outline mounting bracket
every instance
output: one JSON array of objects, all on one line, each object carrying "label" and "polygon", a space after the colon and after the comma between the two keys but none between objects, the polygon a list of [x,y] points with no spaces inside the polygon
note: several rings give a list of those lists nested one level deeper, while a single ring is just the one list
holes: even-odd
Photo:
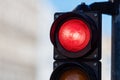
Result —
[{"label": "mounting bracket", "polygon": [[76,10],[85,11],[97,11],[101,13],[102,14],[115,15],[117,15],[119,12],[119,7],[118,9],[119,4],[118,3],[107,1],[109,2],[96,2],[89,5],[87,5],[84,3],[81,4],[76,7],[73,11],[78,11]]}]

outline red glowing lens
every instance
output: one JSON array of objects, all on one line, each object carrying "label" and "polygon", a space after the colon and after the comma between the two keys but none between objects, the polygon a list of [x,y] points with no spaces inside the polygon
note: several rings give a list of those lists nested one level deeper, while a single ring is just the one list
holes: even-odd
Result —
[{"label": "red glowing lens", "polygon": [[90,40],[91,34],[90,36],[90,31],[87,24],[83,21],[78,19],[71,19],[62,24],[62,26],[60,28],[58,35],[59,40],[61,45],[67,50],[73,52],[77,52],[85,48],[89,42]]}]

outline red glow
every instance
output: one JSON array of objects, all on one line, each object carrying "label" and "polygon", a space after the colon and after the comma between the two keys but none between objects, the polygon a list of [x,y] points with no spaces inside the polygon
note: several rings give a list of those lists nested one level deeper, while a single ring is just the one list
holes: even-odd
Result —
[{"label": "red glow", "polygon": [[85,48],[89,42],[90,40],[90,31],[87,24],[81,20],[77,19],[73,19],[66,21],[61,27],[59,31],[59,35],[58,33],[59,37],[59,40],[61,45],[67,50],[72,52],[76,52],[81,50]]}]

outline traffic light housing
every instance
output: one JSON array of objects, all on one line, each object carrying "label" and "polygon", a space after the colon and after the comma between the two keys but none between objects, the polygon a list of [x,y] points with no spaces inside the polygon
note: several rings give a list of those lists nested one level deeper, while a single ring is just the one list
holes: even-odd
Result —
[{"label": "traffic light housing", "polygon": [[[54,70],[50,78],[50,80],[97,80],[101,80],[101,62],[97,61],[74,61],[70,60],[72,61],[55,61],[54,64]],[[73,77],[74,78],[70,79],[69,78]],[[75,69],[75,73],[74,71]],[[72,74],[69,74],[70,73]],[[64,76],[64,79],[63,78]],[[86,78],[87,76],[87,79]]]},{"label": "traffic light housing", "polygon": [[[56,13],[55,16],[55,20],[51,28],[50,34],[51,42],[53,43],[54,47],[54,58],[55,60],[68,58],[81,59],[81,58],[88,59],[95,59],[99,60],[101,57],[101,14],[97,12],[85,12],[87,13],[81,12],[69,12],[67,13]],[[90,36],[86,38],[86,39],[88,38],[87,42],[87,44],[85,40],[83,43],[84,44],[86,45],[81,50],[75,51],[75,49],[73,48],[74,51],[71,51],[64,48],[59,39],[61,38],[58,37],[60,32],[59,31],[61,27],[61,25],[67,23],[65,22],[69,22],[73,20],[78,20],[78,24],[76,28],[77,28],[76,31],[80,27],[79,25],[79,21],[81,21],[80,26],[81,24],[87,28],[86,33],[88,34],[85,36]],[[71,44],[72,47],[75,47],[73,46],[74,44],[69,42],[67,43],[63,43],[66,44]],[[76,45],[81,47],[81,45],[79,45],[75,44],[75,45],[76,48]],[[82,43],[79,43],[79,38],[77,43],[82,44]],[[72,25],[74,24],[72,21],[70,24],[72,23]],[[71,45],[66,46],[68,47]],[[73,42],[75,41],[70,41]],[[88,29],[88,33],[87,31]],[[79,34],[79,31],[78,32]]]},{"label": "traffic light housing", "polygon": [[52,28],[51,26],[50,37],[51,41],[54,47],[54,59],[56,60],[54,63],[54,70],[51,76],[50,80],[101,80],[101,64],[99,60],[101,59],[101,13],[100,13],[96,11],[87,11],[75,10],[75,11],[63,13],[56,13],[54,16],[55,21],[53,23]]}]

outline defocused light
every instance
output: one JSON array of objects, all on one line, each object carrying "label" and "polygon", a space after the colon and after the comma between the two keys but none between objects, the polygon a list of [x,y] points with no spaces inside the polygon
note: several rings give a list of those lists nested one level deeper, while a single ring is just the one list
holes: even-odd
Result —
[{"label": "defocused light", "polygon": [[89,42],[90,40],[90,35],[91,37],[90,32],[90,31],[87,24],[81,20],[79,19],[71,19],[69,20],[64,23],[63,24],[60,29],[59,32],[59,40],[62,46],[67,50],[73,52],[77,52],[85,48]]}]

